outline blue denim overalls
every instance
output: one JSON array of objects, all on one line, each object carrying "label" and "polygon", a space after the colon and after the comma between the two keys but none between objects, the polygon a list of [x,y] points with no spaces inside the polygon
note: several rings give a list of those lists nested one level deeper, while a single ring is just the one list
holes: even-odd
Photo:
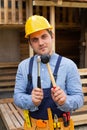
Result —
[{"label": "blue denim overalls", "polygon": [[[62,114],[65,112],[60,110],[57,108],[57,106],[53,100],[52,101],[51,94],[51,89],[52,85],[51,83],[50,88],[43,89],[44,93],[44,99],[43,99],[41,104],[39,106],[37,111],[32,111],[34,112],[29,111],[29,116],[33,118],[38,119],[47,120],[48,119],[47,108],[51,108],[52,114],[54,114],[52,115],[57,114],[58,117],[62,117]],[[28,81],[27,90],[26,88],[27,94],[29,94],[30,95],[32,91],[33,87],[32,80],[32,71],[33,61],[34,57],[32,57],[30,61],[29,68]],[[57,74],[59,67],[62,57],[60,56],[59,56],[55,67],[54,74],[53,74],[55,78],[56,81]]]}]

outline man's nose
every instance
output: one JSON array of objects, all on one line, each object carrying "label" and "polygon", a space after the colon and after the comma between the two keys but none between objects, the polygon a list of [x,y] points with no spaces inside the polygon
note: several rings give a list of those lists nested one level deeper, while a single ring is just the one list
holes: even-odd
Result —
[{"label": "man's nose", "polygon": [[39,40],[39,45],[42,45],[44,42],[40,37]]}]

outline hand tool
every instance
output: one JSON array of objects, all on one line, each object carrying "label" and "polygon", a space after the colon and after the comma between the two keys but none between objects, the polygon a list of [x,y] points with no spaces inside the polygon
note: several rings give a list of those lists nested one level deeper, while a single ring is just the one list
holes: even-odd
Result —
[{"label": "hand tool", "polygon": [[40,88],[41,88],[41,84],[40,73],[40,65],[41,59],[39,55],[37,58],[37,71],[38,75],[37,80],[37,87]]},{"label": "hand tool", "polygon": [[32,125],[31,122],[29,115],[29,111],[27,110],[23,110],[24,112],[24,119],[27,127],[30,128],[31,128]]},{"label": "hand tool", "polygon": [[48,116],[48,120],[49,130],[54,130],[53,124],[52,113],[50,108],[47,108]]},{"label": "hand tool", "polygon": [[66,113],[63,113],[63,123],[65,127],[69,126],[67,124],[67,117]]},{"label": "hand tool", "polygon": [[63,114],[63,122],[65,127],[66,127],[70,125],[70,112],[66,112],[64,113]]},{"label": "hand tool", "polygon": [[52,84],[54,88],[56,87],[56,83],[51,69],[50,64],[49,66],[50,55],[41,55],[41,62],[47,65],[47,67],[50,77]]},{"label": "hand tool", "polygon": [[61,124],[58,120],[58,118],[57,114],[54,114],[54,130],[56,130],[57,128],[57,130],[61,129]]},{"label": "hand tool", "polygon": [[70,123],[70,112],[66,112],[67,116],[67,124],[69,127]]},{"label": "hand tool", "polygon": [[56,114],[54,114],[54,130],[56,130],[58,121],[58,118]]}]

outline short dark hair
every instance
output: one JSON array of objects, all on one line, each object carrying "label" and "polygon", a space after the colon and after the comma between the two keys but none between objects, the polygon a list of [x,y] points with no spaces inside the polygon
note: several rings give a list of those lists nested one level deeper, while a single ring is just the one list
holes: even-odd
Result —
[{"label": "short dark hair", "polygon": [[48,29],[47,30],[51,37],[52,37],[52,31]]}]

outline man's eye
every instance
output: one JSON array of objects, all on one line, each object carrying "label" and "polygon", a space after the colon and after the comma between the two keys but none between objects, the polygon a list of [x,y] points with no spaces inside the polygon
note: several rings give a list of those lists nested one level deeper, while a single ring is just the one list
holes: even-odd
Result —
[{"label": "man's eye", "polygon": [[31,42],[35,42],[34,43],[38,41],[38,38],[33,38],[35,39],[31,39]]},{"label": "man's eye", "polygon": [[47,35],[42,35],[42,39],[46,39],[47,37]]}]

